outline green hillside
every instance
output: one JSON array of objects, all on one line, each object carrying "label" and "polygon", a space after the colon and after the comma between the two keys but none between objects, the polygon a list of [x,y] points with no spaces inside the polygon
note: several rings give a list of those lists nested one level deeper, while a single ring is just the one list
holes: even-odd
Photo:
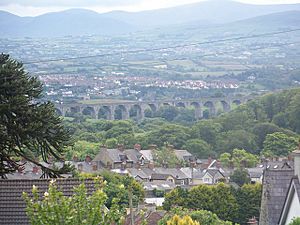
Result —
[{"label": "green hillside", "polygon": [[[175,117],[175,109],[169,108],[160,109],[166,111],[154,118],[147,118],[139,124],[131,120],[125,121],[116,121],[94,120],[83,118],[80,119],[76,118],[72,121],[66,120],[65,123],[72,133],[75,143],[74,147],[69,149],[67,156],[70,160],[74,154],[83,159],[87,153],[92,156],[98,152],[99,146],[104,144],[110,148],[116,147],[117,144],[122,144],[131,149],[135,143],[140,143],[145,150],[149,145],[154,144],[163,150],[166,144],[170,144],[179,149],[184,147],[200,158],[211,156],[217,157],[224,152],[231,152],[235,149],[244,149],[249,152],[257,155],[276,156],[286,156],[296,147],[300,131],[300,89],[284,90],[280,93],[268,94],[253,100],[244,105],[241,105],[234,110],[226,114],[222,114],[217,118],[195,122],[189,121],[192,119],[186,114],[191,113],[191,109],[186,109],[179,111]],[[165,118],[157,117],[161,116]]]}]

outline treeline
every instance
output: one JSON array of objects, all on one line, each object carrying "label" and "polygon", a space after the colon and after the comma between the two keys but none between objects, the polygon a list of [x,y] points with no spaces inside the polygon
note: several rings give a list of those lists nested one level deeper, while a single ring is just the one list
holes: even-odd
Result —
[{"label": "treeline", "polygon": [[[231,186],[221,183],[212,186],[206,185],[200,185],[188,190],[177,188],[173,190],[165,195],[165,201],[163,205],[164,209],[169,211],[166,217],[162,220],[160,224],[166,224],[165,221],[174,214],[185,215],[190,215],[193,219],[198,221],[205,225],[218,224],[232,224],[224,221],[231,221],[240,224],[247,224],[248,220],[253,217],[259,218],[261,195],[261,184],[246,184],[241,187],[236,189]],[[200,216],[203,209],[211,212],[206,217]],[[176,210],[176,207],[181,207],[181,210]]]},{"label": "treeline", "polygon": [[79,120],[65,120],[65,124],[70,131],[74,139],[74,146],[67,151],[67,158],[70,159],[75,153],[79,158],[83,158],[87,154],[93,156],[98,152],[100,145],[105,145],[109,148],[113,148],[122,143],[126,148],[132,148],[135,143],[141,144],[143,149],[147,149],[149,145],[157,145],[159,149],[169,144],[178,149],[187,149],[198,157],[203,158],[210,156],[217,157],[226,152],[231,154],[234,149],[243,149],[250,153],[259,156],[263,154],[269,156],[287,156],[289,152],[296,148],[300,131],[300,89],[293,89],[274,94],[265,95],[238,107],[234,110],[226,114],[222,114],[216,118],[212,119],[196,121],[189,121],[191,113],[186,115],[188,109],[176,112],[169,108],[160,112],[161,118],[145,118],[140,124],[130,120],[126,121],[115,121],[95,120],[83,118]]}]

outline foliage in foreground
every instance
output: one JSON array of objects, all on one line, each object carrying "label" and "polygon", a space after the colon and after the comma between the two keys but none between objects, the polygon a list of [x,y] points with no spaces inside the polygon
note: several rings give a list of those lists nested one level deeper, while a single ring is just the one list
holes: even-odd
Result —
[{"label": "foliage in foreground", "polygon": [[128,208],[129,202],[129,189],[132,189],[133,197],[133,205],[136,206],[139,202],[143,201],[145,193],[143,188],[141,184],[138,182],[132,177],[125,175],[124,176],[108,171],[104,171],[99,174],[90,174],[82,173],[78,175],[80,179],[93,178],[98,177],[96,176],[101,176],[106,184],[103,188],[103,190],[107,196],[108,198],[106,202],[106,207],[110,208],[112,204],[114,199],[117,198],[121,201],[119,201],[119,206],[123,208]]},{"label": "foliage in foreground", "polygon": [[[163,205],[165,210],[170,210],[175,207],[181,207],[185,209],[200,211],[198,210],[207,210],[218,216],[221,220],[230,221],[243,224],[247,222],[248,219],[254,216],[259,218],[259,213],[261,198],[261,184],[244,184],[241,188],[235,189],[227,185],[221,183],[219,184],[210,186],[206,185],[200,185],[188,190],[176,188],[165,195],[165,201]],[[188,214],[194,219],[195,219],[192,215]],[[204,221],[198,221],[202,224]]]},{"label": "foliage in foreground", "polygon": [[69,197],[64,196],[62,192],[58,190],[58,188],[54,182],[50,182],[48,191],[44,193],[42,200],[40,197],[37,187],[33,186],[32,192],[33,198],[27,193],[23,193],[23,197],[26,203],[26,212],[31,224],[34,225],[62,225],[60,224],[69,225],[105,225],[114,223],[117,224],[122,224],[124,212],[118,205],[120,200],[115,197],[109,211],[105,205],[108,199],[106,194],[104,193],[103,188],[104,183],[101,182],[95,185],[96,190],[90,195],[87,194],[87,190],[83,182],[78,187],[74,187],[74,192],[73,196]]},{"label": "foliage in foreground", "polygon": [[289,225],[300,225],[300,217],[296,217],[298,218],[294,218],[292,221],[292,222],[289,223]]},{"label": "foliage in foreground", "polygon": [[179,207],[175,208],[174,208],[170,211],[160,220],[158,224],[161,225],[166,225],[169,220],[175,215],[181,216],[182,217],[186,215],[186,216],[190,216],[192,220],[199,222],[199,224],[204,225],[232,225],[232,223],[228,221],[224,221],[220,219],[219,219],[217,215],[209,211],[203,210],[191,210]]},{"label": "foliage in foreground", "polygon": [[179,216],[175,215],[168,221],[167,220],[167,225],[200,225],[197,221],[193,221],[191,217],[186,215],[181,218]]}]

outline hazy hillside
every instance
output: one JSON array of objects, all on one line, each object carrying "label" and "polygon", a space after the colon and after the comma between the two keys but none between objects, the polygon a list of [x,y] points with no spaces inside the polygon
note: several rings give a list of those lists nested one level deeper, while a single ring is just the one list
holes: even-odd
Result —
[{"label": "hazy hillside", "polygon": [[50,13],[35,17],[20,17],[4,12],[0,12],[0,17],[2,22],[0,22],[0,30],[3,36],[31,36],[38,37],[42,36],[44,37],[72,35],[112,35],[135,31],[134,27],[124,22],[109,18],[90,10],[74,9],[61,12]]},{"label": "hazy hillside", "polygon": [[[281,24],[284,26],[286,21],[289,25],[298,25],[299,17],[300,4],[282,5],[253,5],[235,2],[228,0],[224,1],[213,0],[171,8],[132,13],[128,12],[116,11],[108,13],[100,14],[90,10],[78,9],[74,9],[60,12],[50,13],[35,17],[20,17],[0,10],[0,31],[3,37],[15,37],[24,36],[39,37],[43,36],[47,37],[71,35],[116,35],[156,27],[165,27],[169,26],[191,24],[197,27],[218,25],[242,20],[244,21],[235,23],[234,25],[259,25],[268,23],[271,26]],[[244,20],[247,19],[272,13],[289,11],[294,10],[286,14],[281,14],[255,18],[257,19]]]},{"label": "hazy hillside", "polygon": [[194,21],[200,21],[201,24],[208,22],[213,23],[226,23],[258,16],[279,12],[295,10],[300,10],[300,4],[272,5],[253,5],[227,0],[211,0],[209,1],[201,2],[182,6],[157,10],[153,10],[133,13],[117,11],[104,14],[108,17],[118,19],[140,27],[160,26],[174,24],[179,24],[188,23]]}]

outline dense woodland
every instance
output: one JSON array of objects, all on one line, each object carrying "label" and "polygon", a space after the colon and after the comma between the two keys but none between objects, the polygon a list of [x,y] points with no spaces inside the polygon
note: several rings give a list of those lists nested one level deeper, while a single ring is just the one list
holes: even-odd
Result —
[{"label": "dense woodland", "polygon": [[146,118],[142,122],[138,123],[132,120],[120,121],[93,120],[79,115],[74,118],[66,118],[64,121],[65,125],[69,130],[73,137],[73,146],[69,148],[66,154],[66,158],[70,160],[75,155],[81,159],[87,155],[94,156],[99,150],[102,145],[113,148],[122,143],[126,148],[132,148],[135,143],[140,143],[143,149],[147,149],[149,145],[157,145],[157,151],[164,157],[168,145],[172,145],[178,149],[186,149],[199,158],[205,158],[209,156],[218,157],[222,154],[222,158],[232,158],[231,153],[236,149],[244,150],[259,157],[264,156],[287,156],[297,146],[300,130],[300,123],[298,119],[300,116],[300,89],[293,89],[271,94],[267,94],[240,106],[228,113],[220,114],[218,117],[206,120],[194,121],[193,115],[189,109],[178,109],[174,107],[164,107],[152,118]]},{"label": "dense woodland", "polygon": [[165,195],[164,209],[168,210],[168,214],[162,219],[160,224],[162,225],[166,224],[166,220],[171,216],[175,214],[182,215],[190,215],[192,219],[197,221],[204,225],[229,225],[233,223],[225,221],[231,221],[240,224],[246,224],[248,219],[254,216],[259,217],[259,212],[261,196],[261,184],[246,184],[239,188],[234,188],[228,185],[220,183],[212,186],[204,185],[200,185],[188,190],[177,188],[173,190]]}]

